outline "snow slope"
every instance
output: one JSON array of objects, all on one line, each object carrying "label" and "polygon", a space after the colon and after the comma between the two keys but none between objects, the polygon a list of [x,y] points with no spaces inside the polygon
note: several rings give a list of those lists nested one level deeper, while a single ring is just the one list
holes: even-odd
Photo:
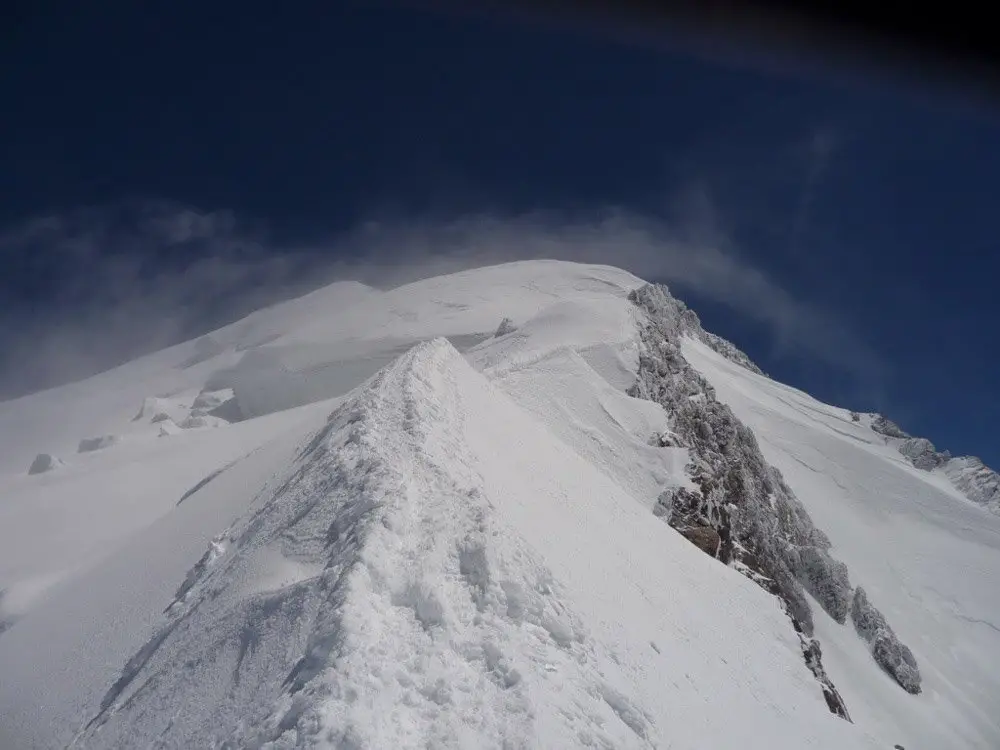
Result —
[{"label": "snow slope", "polygon": [[816,631],[824,647],[824,663],[857,722],[877,734],[888,747],[897,742],[907,748],[1000,748],[1000,593],[1000,519],[961,496],[944,476],[919,470],[866,424],[852,421],[849,411],[823,404],[797,390],[755,374],[727,360],[696,340],[686,339],[683,354],[714,386],[718,394],[755,433],[767,460],[778,468],[817,524],[833,541],[832,552],[845,561],[916,655],[924,680],[921,696],[904,695],[873,662],[850,622],[840,626],[816,608]]},{"label": "snow slope", "polygon": [[[731,721],[756,726],[748,747],[865,747],[864,735],[829,714],[777,602],[743,578],[708,559],[662,524],[651,524],[646,510],[473,370],[449,344],[441,339],[415,348],[334,413],[272,497],[214,540],[202,568],[193,570],[160,627],[102,703],[104,709],[77,740],[79,746],[122,747],[148,744],[167,732],[180,747],[232,741],[238,746],[286,747],[307,744],[360,747],[488,746],[721,747],[732,741]],[[729,616],[720,618],[716,602],[725,601]]]},{"label": "snow slope", "polygon": [[[886,747],[977,747],[994,738],[983,709],[998,694],[987,635],[933,645],[939,636],[965,634],[962,616],[995,622],[996,598],[979,584],[996,563],[985,526],[971,516],[950,526],[949,568],[935,569],[923,545],[969,506],[942,477],[921,476],[896,452],[896,467],[929,493],[912,537],[897,544],[913,553],[902,573],[910,593],[871,591],[928,671],[925,693],[915,698],[886,680],[855,635],[816,617],[828,667],[857,724],[832,716],[778,599],[692,545],[649,511],[664,489],[690,486],[687,451],[652,439],[669,431],[669,420],[658,404],[629,397],[640,350],[637,312],[626,295],[644,282],[616,268],[534,260],[474,270],[382,291],[346,282],[255,313],[218,331],[74,384],[0,404],[0,748],[101,747]],[[855,563],[837,531],[854,531],[832,501],[826,515],[797,484],[792,486],[869,589],[886,581],[873,557]],[[738,384],[747,372],[699,344],[689,356]],[[796,423],[770,413],[756,430],[765,451]],[[39,452],[64,460],[57,470],[29,476],[28,467]],[[937,615],[916,628],[910,594],[924,596]],[[876,451],[855,479],[870,484],[890,456]],[[116,436],[102,451],[75,453],[81,438]],[[982,567],[966,582],[954,566],[975,561]],[[986,648],[972,666],[964,648]],[[204,411],[226,403],[223,419]],[[928,591],[946,591],[954,609]]]}]

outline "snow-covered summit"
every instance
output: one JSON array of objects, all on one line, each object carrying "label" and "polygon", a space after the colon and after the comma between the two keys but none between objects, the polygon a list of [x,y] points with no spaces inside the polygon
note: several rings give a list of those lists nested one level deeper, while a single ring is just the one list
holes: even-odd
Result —
[{"label": "snow-covered summit", "polygon": [[[964,500],[944,476],[919,470],[864,422],[762,376],[741,351],[703,330],[696,316],[666,291],[611,267],[538,260],[478,269],[384,291],[343,283],[256,313],[218,331],[75,384],[0,405],[0,747],[761,747],[996,747],[1000,733],[990,709],[1000,696],[996,674],[1000,520]],[[59,471],[28,475],[25,467],[42,451],[68,457]],[[80,440],[97,435],[118,437],[99,451],[74,453]],[[904,689],[911,656],[920,673],[919,695]],[[180,428],[188,420],[212,420],[213,429]]]}]

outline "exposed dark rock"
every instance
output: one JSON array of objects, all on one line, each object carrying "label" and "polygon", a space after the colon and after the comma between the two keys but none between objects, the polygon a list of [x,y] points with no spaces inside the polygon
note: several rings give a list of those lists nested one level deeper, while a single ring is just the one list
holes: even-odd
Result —
[{"label": "exposed dark rock", "polygon": [[880,611],[871,604],[863,588],[859,586],[854,593],[851,610],[852,620],[859,635],[870,644],[875,661],[908,692],[915,694],[920,692],[921,677],[915,658],[911,650],[900,642]]},{"label": "exposed dark rock", "polygon": [[45,453],[37,454],[29,467],[28,472],[29,475],[35,475],[51,471],[63,465],[62,461],[53,455]]},{"label": "exposed dark rock", "polygon": [[853,422],[859,422],[860,420],[860,415],[859,413],[855,411],[851,411],[850,414],[851,418]]},{"label": "exposed dark rock", "polygon": [[498,338],[513,332],[517,330],[511,318],[507,317],[504,317],[495,332],[494,337]]},{"label": "exposed dark rock", "polygon": [[799,631],[799,636],[802,643],[803,655],[807,666],[820,684],[824,698],[831,712],[847,721],[851,721],[846,705],[842,698],[823,668],[821,647],[819,641],[805,636]]},{"label": "exposed dark rock", "polygon": [[707,554],[713,557],[717,557],[720,550],[721,540],[720,533],[711,527],[704,526],[702,527],[691,527],[679,530],[682,535]]}]

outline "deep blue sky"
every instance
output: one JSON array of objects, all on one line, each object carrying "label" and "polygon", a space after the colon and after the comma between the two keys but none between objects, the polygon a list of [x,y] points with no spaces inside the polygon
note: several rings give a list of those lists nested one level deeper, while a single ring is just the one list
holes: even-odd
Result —
[{"label": "deep blue sky", "polygon": [[[29,7],[0,43],[0,228],[13,232],[29,219],[136,201],[171,201],[203,211],[223,211],[267,229],[268,248],[310,243],[376,216],[427,218],[483,212],[505,215],[542,210],[582,216],[610,207],[675,222],[685,194],[709,195],[713,222],[742,261],[764,273],[809,309],[821,310],[872,348],[879,361],[836,368],[788,342],[695,288],[687,293],[708,328],[734,340],[774,376],[846,406],[878,408],[953,452],[972,452],[1000,465],[1000,400],[994,387],[1000,352],[1000,263],[994,222],[1000,213],[1000,117],[953,100],[894,89],[857,74],[832,79],[741,67],[690,56],[679,49],[630,46],[589,33],[358,3],[194,5],[109,2],[47,16]],[[64,272],[46,265],[45,247],[6,245],[0,299],[3,326],[29,328],[38,311],[68,307]],[[100,263],[93,264],[94,286],[101,285]],[[88,263],[71,272],[86,277]]]}]

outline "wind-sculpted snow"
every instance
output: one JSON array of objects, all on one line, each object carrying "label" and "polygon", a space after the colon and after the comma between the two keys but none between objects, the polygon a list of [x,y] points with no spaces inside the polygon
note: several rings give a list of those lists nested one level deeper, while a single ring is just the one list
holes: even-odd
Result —
[{"label": "wind-sculpted snow", "polygon": [[[641,334],[646,350],[640,355],[638,379],[629,394],[660,403],[672,418],[672,430],[691,451],[690,473],[699,491],[668,489],[660,499],[656,513],[690,539],[698,528],[710,527],[717,532],[720,541],[716,558],[741,570],[765,588],[780,597],[796,625],[807,637],[813,634],[813,615],[802,589],[809,592],[835,621],[844,623],[850,609],[852,593],[847,566],[829,555],[830,540],[815,525],[777,470],[767,464],[750,429],[735,417],[730,407],[717,401],[713,387],[689,366],[680,349],[681,337],[701,329],[696,317],[683,304],[676,301],[662,285],[647,285],[633,292],[629,298],[648,314]],[[831,683],[823,688],[833,692],[830,709],[846,718],[846,709]],[[907,675],[901,685],[919,690],[919,675],[914,664],[913,675]],[[819,649],[806,654],[807,660],[819,664]]]}]

